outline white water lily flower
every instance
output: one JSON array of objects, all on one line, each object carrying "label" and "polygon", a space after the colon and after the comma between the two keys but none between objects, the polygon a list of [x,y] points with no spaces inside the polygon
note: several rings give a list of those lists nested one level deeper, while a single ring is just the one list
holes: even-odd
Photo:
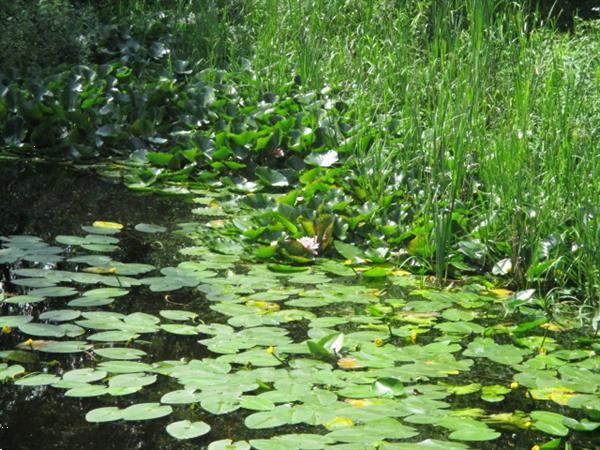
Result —
[{"label": "white water lily flower", "polygon": [[316,255],[319,248],[319,245],[318,240],[316,236],[307,236],[300,238],[297,240],[301,245],[312,253]]}]

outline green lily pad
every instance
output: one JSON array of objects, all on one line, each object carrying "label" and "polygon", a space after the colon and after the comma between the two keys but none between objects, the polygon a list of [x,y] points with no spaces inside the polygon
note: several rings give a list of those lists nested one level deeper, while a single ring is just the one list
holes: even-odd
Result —
[{"label": "green lily pad", "polygon": [[158,225],[144,223],[140,223],[134,226],[134,228],[138,231],[145,233],[162,233],[166,231],[167,231],[166,227]]},{"label": "green lily pad", "polygon": [[118,347],[109,347],[107,348],[95,348],[94,351],[97,355],[107,358],[111,359],[124,360],[131,360],[140,359],[147,354],[142,350],[134,348]]},{"label": "green lily pad", "polygon": [[169,424],[166,428],[166,431],[172,436],[177,439],[183,440],[184,439],[190,439],[198,437],[208,433],[211,428],[207,423],[200,421],[195,422],[191,422],[188,420],[184,420]]},{"label": "green lily pad", "polygon": [[161,405],[158,403],[143,403],[130,406],[121,411],[122,418],[127,421],[136,421],[157,419],[168,415],[172,413],[172,407],[168,405]]},{"label": "green lily pad", "polygon": [[85,417],[86,421],[94,423],[99,423],[115,421],[123,419],[123,411],[116,407],[103,407],[101,408],[93,409],[87,413]]}]

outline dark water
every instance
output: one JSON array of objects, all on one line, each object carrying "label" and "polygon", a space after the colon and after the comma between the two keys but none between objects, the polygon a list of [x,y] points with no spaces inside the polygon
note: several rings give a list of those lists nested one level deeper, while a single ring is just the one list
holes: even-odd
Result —
[{"label": "dark water", "polygon": [[[131,227],[139,222],[153,223],[170,227],[189,218],[189,206],[180,198],[136,194],[122,186],[101,180],[90,171],[84,171],[53,165],[0,161],[0,183],[2,190],[0,201],[0,235],[15,234],[30,234],[38,236],[49,242],[58,234],[85,235],[80,225],[100,220],[119,222]],[[61,390],[45,387],[23,388],[9,384],[0,385],[0,450],[57,449],[181,449],[198,447],[176,442],[165,433],[164,427],[176,417],[177,411],[171,417],[149,422],[138,422],[119,425],[111,424],[96,425],[85,422],[85,411],[110,404],[106,399],[82,399],[66,398]],[[120,236],[123,250],[114,258],[123,261],[144,261],[167,266],[176,258],[177,241],[161,242],[161,252],[156,252],[154,244],[139,240],[136,234],[123,231]],[[150,343],[149,352],[165,360],[175,354],[187,354],[193,358],[194,341],[166,336]],[[157,309],[164,305],[164,299],[145,290],[145,297],[137,297],[135,302],[119,304],[120,312],[128,313],[140,310],[140,302]],[[124,406],[134,401],[158,401],[163,392],[153,389],[149,399],[149,392],[109,401],[113,404]],[[60,358],[60,366],[66,369],[73,367],[92,366],[89,355]],[[19,337],[2,335],[0,339],[1,348],[12,348],[8,340],[18,341]],[[49,355],[44,362],[51,365],[54,355]]]}]

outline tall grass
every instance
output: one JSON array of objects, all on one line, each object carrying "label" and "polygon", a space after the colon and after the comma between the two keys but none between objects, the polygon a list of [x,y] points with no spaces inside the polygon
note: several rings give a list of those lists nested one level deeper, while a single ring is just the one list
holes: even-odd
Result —
[{"label": "tall grass", "polygon": [[[588,299],[598,298],[598,212],[595,203],[600,199],[598,125],[600,118],[598,26],[565,35],[513,3],[489,0],[465,2],[370,1],[314,0],[304,2],[256,0],[250,10],[255,45],[252,62],[264,85],[276,86],[287,81],[294,74],[301,75],[307,88],[318,88],[327,83],[342,88],[366,133],[376,124],[395,118],[402,144],[379,132],[368,147],[358,145],[351,162],[365,191],[374,200],[386,197],[396,175],[407,172],[423,193],[419,214],[432,223],[430,238],[435,248],[435,273],[442,278],[448,273],[449,254],[457,241],[469,233],[492,247],[491,262],[507,255],[512,261],[512,275],[515,286],[544,285],[549,279],[563,286],[573,282],[585,288]],[[461,236],[453,231],[457,208],[470,216],[469,230]]]},{"label": "tall grass", "polygon": [[[597,23],[579,24],[568,34],[557,31],[545,18],[528,12],[514,2],[499,0],[444,1],[402,0],[279,0],[215,1],[177,0],[176,15],[183,20],[178,38],[180,52],[208,64],[238,69],[242,61],[249,60],[256,75],[256,90],[276,89],[298,75],[306,89],[319,89],[327,84],[339,89],[353,111],[357,132],[363,136],[347,163],[356,175],[356,181],[370,200],[383,204],[394,190],[402,189],[414,204],[413,221],[423,224],[434,250],[434,269],[440,280],[446,277],[459,240],[478,239],[490,249],[484,262],[489,268],[498,259],[510,257],[512,264],[512,281],[515,287],[579,286],[590,301],[600,297],[600,228],[598,204],[600,197],[600,27]],[[137,0],[137,8],[148,10],[160,3]]]}]

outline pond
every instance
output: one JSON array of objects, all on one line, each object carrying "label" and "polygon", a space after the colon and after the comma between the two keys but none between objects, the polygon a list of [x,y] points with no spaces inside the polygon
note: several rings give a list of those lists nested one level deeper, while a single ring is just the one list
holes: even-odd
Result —
[{"label": "pond", "polygon": [[592,350],[593,342],[571,321],[550,322],[536,314],[531,292],[514,293],[490,289],[474,282],[437,290],[428,280],[391,267],[373,269],[349,254],[349,261],[326,259],[312,266],[266,265],[246,257],[240,244],[226,235],[227,222],[245,218],[238,197],[225,190],[195,191],[186,196],[162,196],[137,193],[97,177],[93,172],[56,165],[2,162],[0,176],[4,185],[0,262],[3,270],[0,294],[0,380],[0,449],[118,448],[169,449],[377,449],[550,448],[598,448],[597,424],[599,410],[600,360]]}]

